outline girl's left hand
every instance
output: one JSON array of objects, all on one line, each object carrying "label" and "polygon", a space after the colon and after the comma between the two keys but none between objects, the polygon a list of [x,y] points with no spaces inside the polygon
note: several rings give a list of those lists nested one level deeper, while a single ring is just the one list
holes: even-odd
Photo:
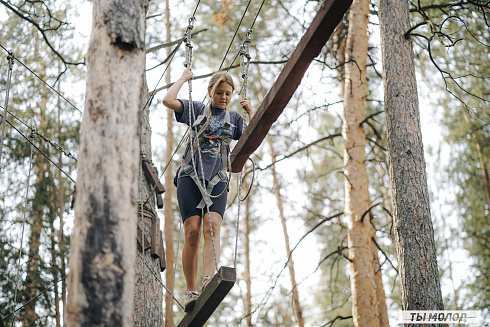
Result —
[{"label": "girl's left hand", "polygon": [[240,102],[240,105],[246,110],[250,118],[251,119],[253,115],[252,107],[251,102],[248,98],[244,97]]}]

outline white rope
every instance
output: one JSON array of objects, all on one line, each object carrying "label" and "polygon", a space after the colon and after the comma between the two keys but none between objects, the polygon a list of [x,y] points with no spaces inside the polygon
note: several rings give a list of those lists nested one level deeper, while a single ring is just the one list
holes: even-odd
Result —
[{"label": "white rope", "polygon": [[[246,33],[246,38],[243,44],[241,45],[239,54],[240,56],[240,66],[241,70],[242,86],[239,95],[243,95],[243,98],[245,98],[247,93],[248,71],[251,57],[249,53],[249,49],[251,41],[252,29],[249,29]],[[234,257],[234,267],[236,268],[237,253],[239,233],[239,224],[240,216],[241,202],[244,201],[250,192],[251,186],[246,196],[242,200],[241,195],[243,180],[243,175],[241,170],[238,176],[237,182],[238,196],[238,210],[237,214],[236,227],[235,229],[236,235]],[[245,106],[243,112],[243,116],[242,135],[245,130],[249,116]]]},{"label": "white rope", "polygon": [[10,87],[13,67],[14,61],[14,56],[12,50],[8,50],[8,54],[7,58],[9,67],[8,69],[7,78],[6,92],[5,99],[4,112],[1,126],[0,147],[0,164],[1,162],[3,147],[3,143],[5,135],[5,130],[7,118],[7,111],[9,99]]},{"label": "white rope", "polygon": [[[196,125],[195,130],[195,138],[192,137],[192,133],[189,134],[189,145],[191,153],[191,161],[195,172],[197,173],[195,160],[194,159],[194,146],[197,145],[199,161],[201,168],[202,185],[197,179],[196,184],[200,190],[206,205],[210,227],[210,230],[212,241],[213,252],[216,271],[218,265],[213,232],[210,214],[209,205],[208,205],[205,197],[209,196],[206,191],[205,184],[205,179],[203,171],[202,160],[199,143],[199,136],[209,123],[209,116],[205,124],[199,132]],[[189,24],[185,33],[184,34],[184,41],[186,46],[185,55],[186,56],[185,67],[190,68],[192,64],[192,55],[191,32],[194,26],[195,18],[194,16],[189,19]],[[189,125],[192,126],[195,120],[195,116],[192,95],[192,83],[190,79],[188,80],[189,96]]]}]

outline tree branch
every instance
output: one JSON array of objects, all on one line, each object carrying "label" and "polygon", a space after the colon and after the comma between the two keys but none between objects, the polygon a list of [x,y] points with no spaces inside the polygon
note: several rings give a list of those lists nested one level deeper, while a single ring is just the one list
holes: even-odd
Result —
[{"label": "tree branch", "polygon": [[40,27],[40,25],[33,20],[28,17],[25,16],[17,10],[7,2],[3,0],[0,0],[1,5],[2,4],[11,11],[24,20],[28,22],[34,26],[41,34],[44,40],[48,46],[61,61],[62,61],[65,66],[68,65],[83,65],[86,63],[82,62],[72,62],[66,61],[63,57],[52,45],[48,39],[46,34],[45,32],[51,29],[46,30]]},{"label": "tree branch", "polygon": [[269,168],[277,163],[293,156],[298,153],[307,149],[312,146],[317,144],[323,141],[331,139],[342,136],[342,134],[340,133],[336,133],[321,138],[311,143],[296,150],[291,153],[286,155],[278,160],[274,160],[271,164],[268,165],[263,168],[256,168],[259,170],[265,170]]}]

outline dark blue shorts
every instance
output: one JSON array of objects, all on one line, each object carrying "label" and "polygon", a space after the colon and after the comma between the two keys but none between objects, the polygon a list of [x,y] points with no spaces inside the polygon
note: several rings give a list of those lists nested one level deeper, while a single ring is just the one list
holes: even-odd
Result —
[{"label": "dark blue shorts", "polygon": [[[177,196],[180,210],[183,222],[188,217],[196,215],[203,217],[204,213],[207,213],[206,205],[203,209],[196,208],[202,199],[202,194],[192,178],[188,176],[183,176],[177,179]],[[227,199],[227,191],[223,191],[227,188],[227,182],[218,182],[213,189],[210,195],[216,196],[223,193],[220,197],[212,198],[213,204],[209,207],[210,212],[215,212],[220,214],[223,219],[226,207]]]}]

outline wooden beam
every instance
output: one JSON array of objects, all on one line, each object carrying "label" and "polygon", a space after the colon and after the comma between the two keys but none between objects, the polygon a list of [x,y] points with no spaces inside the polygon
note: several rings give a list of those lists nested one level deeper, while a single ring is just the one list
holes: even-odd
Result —
[{"label": "wooden beam", "polygon": [[163,247],[163,245],[160,241],[162,237],[161,236],[160,224],[160,220],[158,217],[154,217],[152,223],[152,228],[151,249],[151,256],[154,258],[158,258],[160,255],[161,251],[160,247]]},{"label": "wooden beam", "polygon": [[231,171],[236,173],[241,171],[248,158],[259,146],[269,131],[272,125],[283,111],[300,83],[312,60],[320,54],[321,50],[352,3],[352,0],[325,0],[325,4],[324,8],[319,10],[306,32],[302,38],[275,82],[262,103],[254,115],[249,125],[246,129],[234,148],[231,154]]},{"label": "wooden beam", "polygon": [[143,252],[151,248],[151,245],[149,241],[145,235],[144,240],[144,247],[143,244],[143,233],[138,223],[137,228],[137,242]]},{"label": "wooden beam", "polygon": [[164,186],[161,183],[158,177],[158,173],[157,170],[150,162],[143,160],[142,163],[143,170],[147,178],[150,182],[153,187],[155,187],[155,191],[157,194],[161,194],[165,192]]},{"label": "wooden beam", "polygon": [[235,268],[227,267],[221,267],[218,272],[209,283],[206,287],[204,291],[199,297],[195,304],[193,309],[185,315],[181,322],[178,325],[178,327],[199,327],[203,326],[234,285],[236,281],[236,272]]},{"label": "wooden beam", "polygon": [[166,268],[166,262],[164,245],[163,241],[162,232],[160,232],[160,244],[162,245],[159,249],[159,255],[160,267],[162,273]]}]

